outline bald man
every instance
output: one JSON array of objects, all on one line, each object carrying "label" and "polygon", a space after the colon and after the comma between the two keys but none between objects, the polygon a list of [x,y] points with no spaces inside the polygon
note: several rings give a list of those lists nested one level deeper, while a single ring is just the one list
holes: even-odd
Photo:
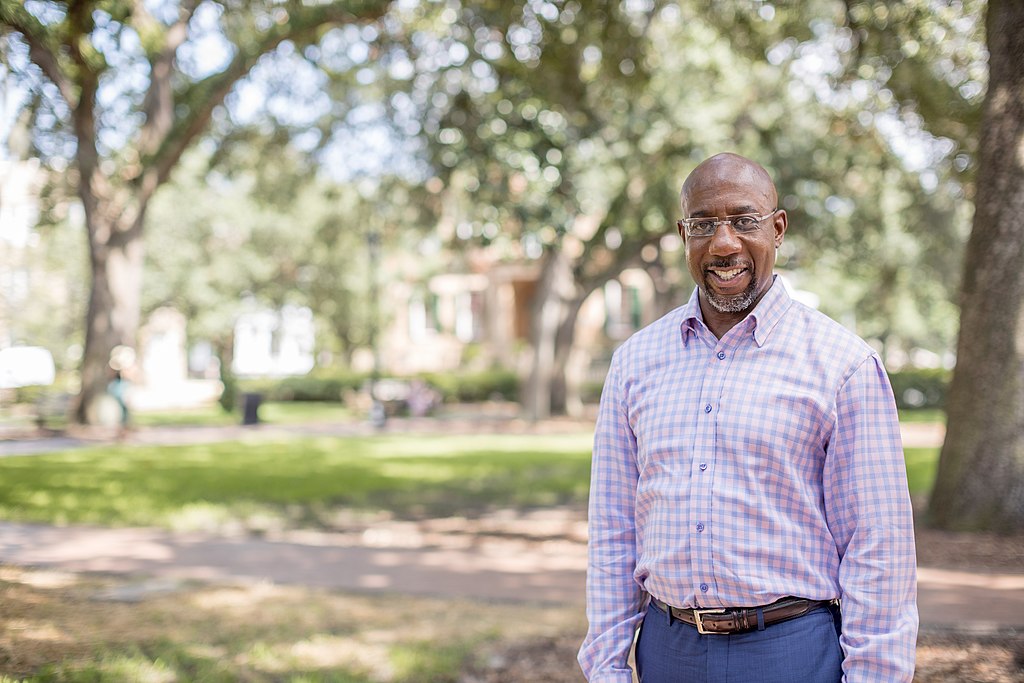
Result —
[{"label": "bald man", "polygon": [[635,663],[641,682],[890,683],[913,680],[917,619],[913,523],[895,403],[881,360],[868,344],[827,317],[792,300],[774,273],[775,255],[789,226],[786,212],[778,208],[776,187],[765,169],[749,159],[726,152],[699,163],[682,185],[679,228],[689,271],[697,286],[688,303],[630,337],[614,354],[604,387],[595,434],[590,492],[587,608],[590,628],[578,656],[591,683],[632,683],[629,655],[635,641]]}]

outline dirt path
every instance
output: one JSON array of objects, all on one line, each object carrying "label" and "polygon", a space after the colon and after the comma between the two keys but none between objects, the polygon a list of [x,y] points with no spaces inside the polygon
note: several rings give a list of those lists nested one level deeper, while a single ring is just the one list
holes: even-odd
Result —
[{"label": "dirt path", "polygon": [[[488,525],[464,520],[432,520],[419,523],[383,523],[345,533],[291,532],[270,538],[225,537],[142,528],[114,529],[83,527],[57,527],[10,523],[0,523],[0,563],[77,572],[99,572],[139,578],[128,590],[147,591],[146,586],[193,580],[218,583],[266,581],[362,592],[379,592],[555,603],[583,603],[586,555],[583,522],[566,511],[555,511]],[[919,568],[919,605],[923,630],[988,633],[1024,630],[1024,573],[1004,567],[989,569],[931,564]],[[986,539],[990,545],[1000,543],[999,539]],[[932,535],[925,542],[936,543]]]}]

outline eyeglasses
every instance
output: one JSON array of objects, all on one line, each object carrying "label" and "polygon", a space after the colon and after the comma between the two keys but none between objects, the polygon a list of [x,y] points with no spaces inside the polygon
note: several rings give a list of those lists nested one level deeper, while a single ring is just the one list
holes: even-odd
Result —
[{"label": "eyeglasses", "polygon": [[689,237],[709,237],[714,234],[719,225],[729,224],[736,233],[743,234],[753,233],[758,230],[765,219],[772,217],[777,213],[778,208],[761,216],[748,214],[732,216],[726,216],[723,220],[701,217],[680,219],[677,223],[678,228]]}]

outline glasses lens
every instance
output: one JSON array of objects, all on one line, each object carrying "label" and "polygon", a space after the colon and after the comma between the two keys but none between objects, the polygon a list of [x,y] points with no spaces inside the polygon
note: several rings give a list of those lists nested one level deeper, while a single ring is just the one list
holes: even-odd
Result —
[{"label": "glasses lens", "polygon": [[690,236],[697,237],[704,237],[713,234],[715,230],[717,222],[712,220],[698,220],[700,221],[688,222],[687,225],[687,231]]},{"label": "glasses lens", "polygon": [[732,227],[738,232],[750,232],[756,230],[759,225],[759,221],[756,216],[748,215],[741,215],[731,219]]}]

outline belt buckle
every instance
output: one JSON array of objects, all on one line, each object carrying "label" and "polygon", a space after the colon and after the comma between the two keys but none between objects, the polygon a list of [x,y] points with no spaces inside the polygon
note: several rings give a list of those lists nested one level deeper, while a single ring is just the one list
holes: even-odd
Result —
[{"label": "belt buckle", "polygon": [[715,608],[713,609],[693,609],[693,615],[697,629],[700,634],[722,634],[722,632],[716,631],[709,631],[704,628],[702,617],[706,614],[724,614],[727,610],[724,608]]}]

